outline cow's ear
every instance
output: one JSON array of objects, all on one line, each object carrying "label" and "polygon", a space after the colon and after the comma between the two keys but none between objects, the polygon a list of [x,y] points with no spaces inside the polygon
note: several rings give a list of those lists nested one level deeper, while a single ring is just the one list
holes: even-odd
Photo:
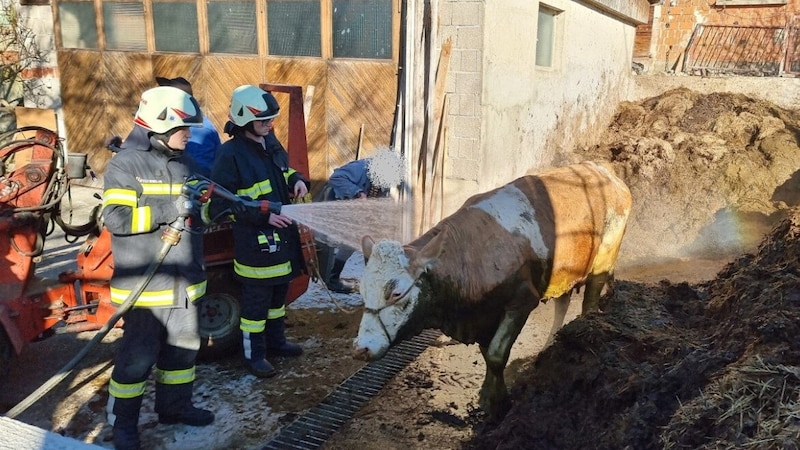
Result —
[{"label": "cow's ear", "polygon": [[365,259],[365,263],[371,256],[372,249],[375,243],[374,239],[369,236],[370,235],[366,235],[362,237],[362,252]]},{"label": "cow's ear", "polygon": [[443,254],[446,233],[439,233],[433,238],[421,249],[414,255],[410,263],[410,272],[415,279],[419,277],[422,273],[432,270],[438,264],[440,256]]}]

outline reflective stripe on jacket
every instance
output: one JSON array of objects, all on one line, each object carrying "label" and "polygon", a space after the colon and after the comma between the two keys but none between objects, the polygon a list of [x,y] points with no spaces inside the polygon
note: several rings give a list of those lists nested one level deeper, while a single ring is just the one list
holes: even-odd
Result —
[{"label": "reflective stripe on jacket", "polygon": [[[159,150],[130,148],[117,153],[109,162],[104,177],[103,212],[104,224],[112,234],[112,252],[114,260],[114,271],[111,281],[111,301],[116,304],[122,304],[131,292],[137,288],[152,262],[156,259],[164,244],[161,237],[168,224],[176,219],[177,211],[175,203],[179,198],[183,182],[191,173],[189,166],[180,152],[173,154]],[[150,282],[135,303],[134,307],[186,307],[186,300],[193,301],[203,296],[206,289],[202,234],[199,228],[181,232],[181,238],[177,245],[172,246]],[[203,223],[198,216],[188,220],[198,225]]]}]

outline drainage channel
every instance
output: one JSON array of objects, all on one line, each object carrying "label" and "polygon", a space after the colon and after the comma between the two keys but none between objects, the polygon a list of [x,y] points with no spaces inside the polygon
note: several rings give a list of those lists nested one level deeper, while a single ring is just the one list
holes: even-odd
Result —
[{"label": "drainage channel", "polygon": [[357,411],[382,389],[385,384],[433,343],[442,333],[437,330],[426,330],[413,338],[402,342],[391,348],[383,358],[369,363],[343,382],[316,407],[296,419],[280,431],[262,450],[282,450],[295,449],[310,450],[319,448]]}]

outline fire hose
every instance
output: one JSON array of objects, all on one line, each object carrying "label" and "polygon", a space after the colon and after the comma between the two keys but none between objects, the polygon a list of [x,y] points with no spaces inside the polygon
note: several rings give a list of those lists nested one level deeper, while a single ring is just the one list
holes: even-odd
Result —
[{"label": "fire hose", "polygon": [[154,261],[150,264],[141,281],[92,339],[84,346],[78,354],[54,375],[27,397],[20,402],[5,414],[8,418],[15,418],[56,386],[68,376],[79,361],[83,359],[95,345],[101,341],[116,324],[123,315],[130,309],[149,283],[171,248],[180,241],[180,234],[183,229],[185,221],[185,217],[179,217],[167,227],[162,236],[163,244]]},{"label": "fire hose", "polygon": [[[163,244],[155,258],[148,267],[141,280],[115,312],[88,343],[64,366],[54,375],[32,393],[9,410],[5,416],[13,419],[23,412],[54,388],[69,375],[74,368],[89,352],[96,345],[106,336],[124,314],[128,312],[152,279],[172,247],[179,243],[181,234],[185,227],[186,217],[179,217],[167,226],[162,235]],[[195,199],[202,203],[206,203],[213,194],[246,207],[257,208],[262,212],[280,213],[282,204],[278,202],[259,201],[244,199],[218,186],[209,180],[191,177],[183,186],[182,193],[187,202]]]}]

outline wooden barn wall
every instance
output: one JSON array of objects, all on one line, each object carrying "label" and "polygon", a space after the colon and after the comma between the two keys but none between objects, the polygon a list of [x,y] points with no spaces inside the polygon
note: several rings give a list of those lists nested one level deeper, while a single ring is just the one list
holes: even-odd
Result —
[{"label": "wooden barn wall", "polygon": [[[388,62],[354,61],[330,61],[296,58],[169,55],[120,52],[96,52],[61,50],[58,55],[61,74],[65,123],[70,151],[89,153],[89,163],[98,174],[102,174],[111,154],[104,146],[112,135],[126,136],[132,128],[132,116],[137,107],[140,93],[155,85],[155,76],[172,77],[182,76],[192,81],[194,93],[205,113],[217,127],[223,141],[229,137],[222,132],[227,116],[231,92],[242,84],[276,83],[303,86],[304,95],[310,98],[311,106],[306,122],[312,190],[316,192],[334,168],[355,158],[361,134],[361,157],[369,156],[377,148],[389,145],[396,101],[397,70],[395,64]],[[283,112],[276,122],[276,134],[285,144],[288,124],[288,94],[275,93]]]},{"label": "wooden barn wall", "polygon": [[359,145],[359,137],[361,133],[361,146],[358,157],[369,157],[377,148],[389,146],[396,104],[397,76],[396,69],[394,65],[371,63],[355,64],[343,62],[334,62],[329,65],[326,100],[328,111],[327,115],[329,158],[331,168],[355,159]]}]

